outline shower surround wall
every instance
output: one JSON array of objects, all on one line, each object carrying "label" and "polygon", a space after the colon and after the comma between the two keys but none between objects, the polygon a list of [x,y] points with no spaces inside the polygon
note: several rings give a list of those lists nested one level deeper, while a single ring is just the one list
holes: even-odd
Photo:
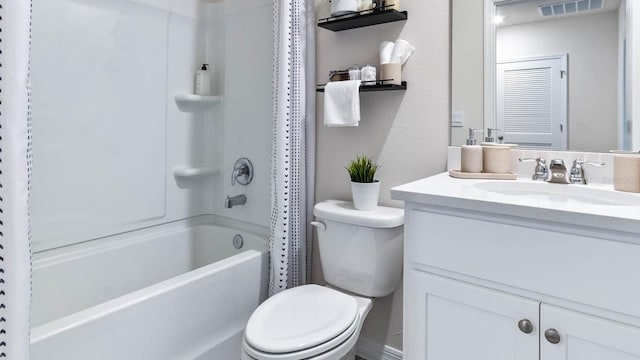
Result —
[{"label": "shower surround wall", "polygon": [[[270,0],[203,1],[199,0],[33,0],[33,50],[32,54],[34,167],[31,203],[35,274],[33,282],[34,303],[47,303],[52,293],[75,285],[84,298],[99,298],[113,288],[108,282],[92,281],[93,287],[82,286],[96,264],[91,255],[122,242],[136,245],[137,234],[177,227],[200,219],[224,229],[221,244],[232,248],[233,234],[246,234],[245,239],[262,239],[266,249],[269,217],[269,176],[271,136],[272,5]],[[129,293],[111,297],[59,319],[33,327],[31,343],[34,358],[59,359],[110,359],[110,349],[119,348],[121,359],[158,358],[148,344],[131,342],[135,347],[116,347],[114,335],[132,328],[126,308],[151,317],[136,324],[145,326],[141,333],[154,333],[153,344],[162,344],[174,358],[195,358],[186,354],[199,353],[198,339],[209,341],[204,358],[233,358],[220,351],[239,352],[243,325],[266,293],[266,268],[246,270],[250,263],[266,264],[263,253],[257,258],[246,252],[185,273],[142,288],[128,288]],[[153,277],[172,267],[168,260],[149,267],[147,260],[158,259],[153,250],[163,251],[172,260],[188,260],[204,254],[197,246],[191,246],[193,232],[175,241],[180,251],[171,250],[160,238],[148,239],[148,249],[138,253],[122,248],[133,270],[125,270],[117,258],[104,258],[102,274],[112,280],[117,272],[125,271],[127,278]],[[210,63],[213,75],[212,93],[222,100],[206,111],[180,112],[174,100],[175,95],[194,93],[194,74],[202,63]],[[231,185],[232,166],[239,156],[251,158],[255,168],[254,180],[249,186]],[[77,264],[90,264],[53,279],[46,264],[57,264],[64,258],[75,259]],[[208,177],[174,177],[175,168],[192,169],[204,166],[220,170]],[[224,195],[247,194],[248,204],[231,209],[223,209]],[[175,316],[168,331],[153,331],[157,312]],[[197,292],[177,290],[174,285],[182,280],[204,277],[210,280],[196,283]],[[193,317],[210,324],[194,328],[191,319],[166,309],[191,310]],[[143,305],[135,295],[141,295],[149,305],[165,302],[164,310]],[[235,287],[230,279],[259,284],[248,288]],[[227,342],[215,345],[215,334],[232,334]],[[162,297],[167,284],[176,298]],[[62,304],[73,305],[73,297],[61,299]],[[170,329],[176,330],[189,341],[181,341]],[[205,312],[200,305],[203,301],[213,306]],[[80,340],[74,333],[91,335]],[[242,297],[244,306],[232,301]],[[215,243],[211,236],[205,242]]]},{"label": "shower surround wall", "polygon": [[[267,228],[269,213],[269,165],[271,102],[271,27],[272,7],[269,0],[230,0],[226,2],[207,2],[190,0],[33,0],[33,73],[34,165],[32,204],[31,210],[34,246],[36,252],[204,214],[214,214]],[[222,96],[222,102],[206,112],[186,113],[177,110],[173,95],[193,93],[195,70],[203,63],[211,64],[213,76],[213,94]],[[237,157],[250,157],[256,168],[254,182],[248,186],[230,186],[230,172]],[[222,170],[207,179],[183,180],[179,187],[172,173],[175,167],[196,167],[215,164]],[[249,200],[245,207],[223,209],[224,196],[245,193]]]}]

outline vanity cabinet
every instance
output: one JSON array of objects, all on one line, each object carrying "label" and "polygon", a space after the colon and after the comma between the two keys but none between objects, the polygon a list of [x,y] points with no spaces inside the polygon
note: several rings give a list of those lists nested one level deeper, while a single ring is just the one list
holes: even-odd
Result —
[{"label": "vanity cabinet", "polygon": [[[409,286],[405,286],[405,298],[408,306],[405,310],[405,321],[409,323],[405,331],[404,359],[452,360],[475,359],[500,360],[539,360],[538,324],[539,302],[462,282],[453,280],[419,271],[414,270],[406,274]],[[523,327],[530,326],[527,333],[520,331],[517,325],[519,321],[523,321]]]},{"label": "vanity cabinet", "polygon": [[428,202],[407,202],[407,195],[405,201],[404,358],[411,360],[562,360],[640,360],[640,238],[638,234],[598,229],[596,222],[593,227],[576,226],[563,222],[539,221],[534,208],[529,217],[494,213],[461,207],[448,207],[446,199],[439,199],[435,205]]}]

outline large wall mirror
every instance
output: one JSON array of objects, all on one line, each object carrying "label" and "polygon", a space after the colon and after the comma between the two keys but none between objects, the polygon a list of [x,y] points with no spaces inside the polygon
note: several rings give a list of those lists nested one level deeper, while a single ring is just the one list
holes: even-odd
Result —
[{"label": "large wall mirror", "polygon": [[548,0],[452,0],[452,98],[451,145],[458,146],[464,144],[469,128],[484,129],[499,129],[495,139],[533,149],[607,152],[611,150],[640,150],[640,69],[637,64],[640,58],[640,3],[636,0],[574,0],[570,1]]}]

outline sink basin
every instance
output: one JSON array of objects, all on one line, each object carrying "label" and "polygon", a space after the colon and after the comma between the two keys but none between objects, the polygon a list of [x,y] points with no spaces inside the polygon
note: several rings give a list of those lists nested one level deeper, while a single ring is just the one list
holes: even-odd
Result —
[{"label": "sink basin", "polygon": [[640,206],[640,195],[593,187],[589,185],[568,185],[539,182],[519,181],[510,182],[494,181],[487,181],[473,184],[478,189],[501,195],[528,199],[580,205],[625,206]]}]

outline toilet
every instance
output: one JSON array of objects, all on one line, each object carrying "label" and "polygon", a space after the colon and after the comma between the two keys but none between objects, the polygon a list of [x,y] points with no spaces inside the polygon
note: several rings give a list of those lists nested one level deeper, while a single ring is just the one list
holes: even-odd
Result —
[{"label": "toilet", "polygon": [[356,342],[365,319],[372,306],[373,298],[390,295],[396,288],[402,276],[404,210],[395,208],[381,207],[371,211],[355,210],[351,202],[330,200],[315,205],[314,212],[316,220],[311,223],[317,229],[319,253],[325,279],[329,286],[305,285],[286,290],[268,299],[257,308],[248,321],[243,338],[241,360],[341,360],[354,359]]}]

